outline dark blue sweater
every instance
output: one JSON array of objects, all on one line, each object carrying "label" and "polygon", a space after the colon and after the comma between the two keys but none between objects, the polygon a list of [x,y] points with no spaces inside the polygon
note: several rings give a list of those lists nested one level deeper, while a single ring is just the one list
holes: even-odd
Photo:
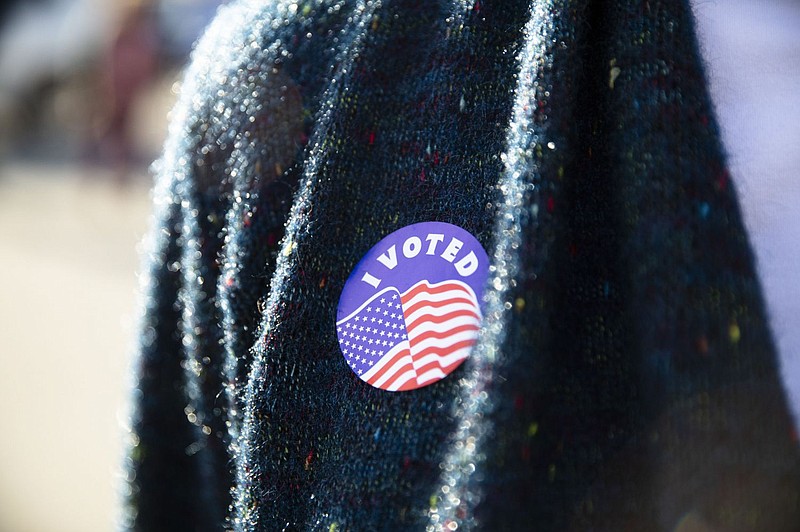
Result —
[{"label": "dark blue sweater", "polygon": [[[754,266],[705,85],[690,11],[684,1],[321,1],[226,6],[194,52],[156,180],[157,226],[153,229],[127,477],[126,526],[139,530],[456,530],[722,530],[800,530],[800,461]],[[389,392],[365,384],[347,366],[335,334],[337,303],[350,272],[375,243],[399,228],[424,221],[445,221],[470,231],[487,250],[491,264],[484,297],[482,332],[467,361],[445,379],[410,392]]]}]

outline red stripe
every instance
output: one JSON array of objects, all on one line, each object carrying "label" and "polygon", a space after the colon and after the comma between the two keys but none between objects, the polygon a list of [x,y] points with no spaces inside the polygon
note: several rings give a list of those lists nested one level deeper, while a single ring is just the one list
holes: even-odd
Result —
[{"label": "red stripe", "polygon": [[432,331],[428,331],[413,339],[412,343],[410,339],[410,344],[414,346],[425,340],[431,338],[444,339],[461,332],[472,330],[478,330],[479,326],[472,324],[464,324],[466,325],[459,326],[444,332]]},{"label": "red stripe", "polygon": [[[407,380],[397,391],[406,391],[415,389],[421,387],[417,384],[416,373],[415,377]],[[385,387],[388,389],[395,380],[403,375],[405,373],[401,373],[394,379],[390,382],[385,384]]]},{"label": "red stripe", "polygon": [[453,298],[436,302],[423,300],[416,303],[407,309],[404,308],[404,315],[409,316],[411,315],[420,308],[424,307],[433,308],[439,308],[450,304],[461,303],[466,303],[471,305],[475,305],[471,299],[458,297]]},{"label": "red stripe", "polygon": [[[403,357],[410,355],[410,351],[407,349],[403,349],[394,355],[394,357],[387,363],[374,375],[366,382],[373,384],[379,380],[388,370],[392,368],[395,363]],[[402,368],[411,364],[406,364],[398,371],[402,372]],[[387,382],[382,386],[387,386],[388,384]]]},{"label": "red stripe", "polygon": [[459,349],[472,346],[477,341],[473,339],[471,340],[465,340],[451,345],[447,347],[430,347],[414,355],[413,359],[415,362],[430,354],[435,354],[441,357],[446,356]]},{"label": "red stripe", "polygon": [[437,367],[441,369],[443,373],[448,374],[451,370],[453,368],[464,361],[464,358],[459,358],[446,366],[442,366],[439,361],[435,361],[425,365],[417,371],[417,375],[420,376],[424,375],[429,370],[437,368]]},{"label": "red stripe", "polygon": [[[397,391],[406,391],[416,389],[422,386],[417,382],[417,378],[426,372],[437,367],[441,369],[446,375],[456,366],[463,362],[464,358],[460,358],[445,366],[441,364],[441,361],[437,360],[430,362],[418,370],[413,370],[415,373],[415,377],[407,380]],[[384,383],[381,387],[388,389],[394,382],[407,373],[407,372],[400,369],[390,381]],[[475,342],[466,341],[456,345],[454,350],[471,345]],[[426,354],[432,350],[426,350]],[[463,346],[460,344],[467,344]]]},{"label": "red stripe", "polygon": [[407,325],[407,332],[409,333],[421,324],[428,323],[433,323],[440,324],[455,318],[463,316],[471,316],[478,319],[480,318],[475,311],[467,309],[464,309],[456,311],[440,316],[423,316],[410,326]]},{"label": "red stripe", "polygon": [[470,293],[462,286],[455,283],[446,284],[435,287],[432,287],[426,283],[423,283],[404,295],[401,295],[401,300],[404,304],[412,299],[419,293],[424,292],[431,294],[437,294],[454,290],[459,290],[466,293]]},{"label": "red stripe", "polygon": [[[441,360],[435,360],[428,363],[416,371],[412,365],[411,369],[414,373],[414,377],[406,381],[397,391],[404,391],[411,390],[421,387],[417,382],[417,377],[430,370],[439,367],[446,375],[453,368],[465,359],[460,358],[447,365],[442,365]],[[428,354],[435,353],[444,356],[465,347],[469,347],[476,342],[473,340],[467,340],[455,344],[446,350],[433,347],[425,350],[416,358],[418,359]],[[407,373],[405,369],[409,364],[401,366],[391,379],[380,386],[385,389],[391,388],[392,384]],[[371,384],[378,381],[380,377],[387,369],[391,367],[397,357],[390,362],[390,363],[382,367],[381,372],[368,381]]]},{"label": "red stripe", "polygon": [[416,383],[416,379],[418,375],[412,366],[408,369],[403,369],[410,366],[408,364],[401,367],[388,381],[384,382],[381,386],[382,389],[388,389],[396,382],[410,371],[414,375],[406,381],[397,391],[404,391],[418,387]]}]

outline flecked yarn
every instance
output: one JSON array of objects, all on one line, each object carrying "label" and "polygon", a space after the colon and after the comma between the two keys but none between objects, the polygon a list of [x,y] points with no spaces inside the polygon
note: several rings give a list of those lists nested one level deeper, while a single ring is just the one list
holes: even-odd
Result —
[{"label": "flecked yarn", "polygon": [[[800,522],[800,461],[752,256],[706,89],[691,14],[686,1],[517,1],[302,0],[271,3],[243,2],[224,7],[194,52],[156,176],[156,225],[150,240],[127,470],[124,527],[134,530],[639,530],[797,530]],[[450,222],[472,233],[488,252],[491,264],[481,334],[470,359],[444,380],[413,391],[390,393],[359,381],[342,358],[335,331],[337,301],[351,270],[374,244],[398,228],[424,221]]]}]

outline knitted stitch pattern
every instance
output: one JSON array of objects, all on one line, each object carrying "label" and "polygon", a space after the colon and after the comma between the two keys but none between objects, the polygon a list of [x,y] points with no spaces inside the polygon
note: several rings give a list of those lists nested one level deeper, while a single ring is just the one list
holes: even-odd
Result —
[{"label": "knitted stitch pattern", "polygon": [[[158,171],[156,227],[151,240],[127,479],[125,527],[137,530],[453,530],[457,528],[564,530],[796,530],[800,519],[800,463],[753,262],[707,94],[689,8],[680,1],[493,1],[318,0],[260,6],[246,2],[224,7],[194,53]],[[409,392],[389,392],[366,385],[347,366],[336,341],[337,301],[350,271],[377,241],[401,227],[426,220],[453,223],[475,235],[491,257],[481,335],[469,360],[441,382]]]}]

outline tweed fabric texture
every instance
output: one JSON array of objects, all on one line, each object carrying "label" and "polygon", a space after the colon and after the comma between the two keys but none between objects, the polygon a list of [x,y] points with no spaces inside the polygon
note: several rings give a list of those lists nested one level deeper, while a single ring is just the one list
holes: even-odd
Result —
[{"label": "tweed fabric texture", "polygon": [[[151,241],[127,476],[125,527],[138,530],[351,530],[452,529],[623,530],[795,530],[800,520],[800,465],[796,437],[784,398],[758,281],[707,93],[689,9],[685,2],[649,1],[317,1],[225,6],[193,54],[156,179],[157,222]],[[411,392],[391,393],[368,386],[349,370],[339,350],[335,328],[336,305],[345,280],[363,255],[380,239],[403,226],[425,221],[449,222],[474,234],[491,257],[483,327],[472,357],[443,381]]]}]

